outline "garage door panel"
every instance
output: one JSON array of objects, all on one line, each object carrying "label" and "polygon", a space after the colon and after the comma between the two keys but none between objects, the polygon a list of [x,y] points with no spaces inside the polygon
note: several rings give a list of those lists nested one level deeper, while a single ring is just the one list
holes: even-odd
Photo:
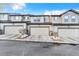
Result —
[{"label": "garage door panel", "polygon": [[75,37],[79,37],[79,29],[59,29],[58,32],[59,36],[62,37],[72,37],[70,38]]},{"label": "garage door panel", "polygon": [[62,29],[59,29],[58,33],[60,37],[64,36],[62,37],[67,36],[68,32],[67,34],[67,29],[66,31]]},{"label": "garage door panel", "polygon": [[19,31],[24,28],[22,27],[24,26],[6,26],[5,29],[5,34],[19,34]]},{"label": "garage door panel", "polygon": [[48,28],[31,28],[31,35],[48,35],[49,33]]},{"label": "garage door panel", "polygon": [[67,32],[69,32],[69,36],[72,37],[78,37],[79,35],[79,29],[71,29]]}]

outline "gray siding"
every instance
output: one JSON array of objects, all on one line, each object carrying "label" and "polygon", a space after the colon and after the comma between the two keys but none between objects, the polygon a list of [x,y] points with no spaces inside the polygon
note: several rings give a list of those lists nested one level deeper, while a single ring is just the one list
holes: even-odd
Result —
[{"label": "gray siding", "polygon": [[[67,12],[67,13],[61,16],[62,20],[62,23],[79,23],[79,15],[73,12]],[[65,16],[69,16],[68,21],[69,22],[65,22],[64,18]],[[72,22],[72,16],[75,16],[75,22]]]}]

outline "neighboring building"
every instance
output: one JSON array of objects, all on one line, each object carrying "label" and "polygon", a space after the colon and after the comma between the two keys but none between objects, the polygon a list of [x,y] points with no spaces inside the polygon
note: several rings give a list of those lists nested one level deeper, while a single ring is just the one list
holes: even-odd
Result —
[{"label": "neighboring building", "polygon": [[59,15],[32,15],[28,14],[24,15],[18,14],[2,13],[0,13],[0,34],[18,34],[20,29],[25,29],[26,33],[26,34],[31,35],[39,35],[54,36],[65,37],[78,38],[79,36],[79,12],[78,12],[74,10],[69,10]]}]

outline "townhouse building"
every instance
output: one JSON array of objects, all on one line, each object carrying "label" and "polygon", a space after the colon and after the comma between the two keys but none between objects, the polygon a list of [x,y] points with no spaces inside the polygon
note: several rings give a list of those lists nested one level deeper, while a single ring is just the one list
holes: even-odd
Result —
[{"label": "townhouse building", "polygon": [[75,10],[71,10],[73,9],[66,11],[63,13],[59,15],[38,15],[24,14],[15,14],[11,13],[13,14],[9,13],[0,13],[0,36],[2,34],[6,34],[4,35],[9,34],[19,34],[19,33],[22,29],[26,35],[27,34],[29,36],[37,35],[50,36],[48,37],[53,36],[58,36],[63,38],[68,37],[73,38],[71,39],[76,38],[78,39],[79,37],[79,12]]}]

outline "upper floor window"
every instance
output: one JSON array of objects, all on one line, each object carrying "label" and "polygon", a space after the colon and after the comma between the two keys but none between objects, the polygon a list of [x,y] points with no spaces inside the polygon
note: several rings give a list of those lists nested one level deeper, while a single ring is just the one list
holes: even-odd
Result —
[{"label": "upper floor window", "polygon": [[29,19],[29,16],[26,18]]},{"label": "upper floor window", "polygon": [[38,19],[38,22],[40,22],[40,19]]},{"label": "upper floor window", "polygon": [[34,22],[40,22],[40,19],[34,19]]},{"label": "upper floor window", "polygon": [[21,21],[22,19],[22,17],[20,16],[11,16],[10,19],[12,21]]},{"label": "upper floor window", "polygon": [[34,19],[34,22],[36,22],[36,19]]},{"label": "upper floor window", "polygon": [[30,16],[29,18],[29,16],[25,16],[25,20],[24,18],[25,21],[29,21]]},{"label": "upper floor window", "polygon": [[2,15],[0,15],[0,19],[3,20],[4,16],[4,14]]},{"label": "upper floor window", "polygon": [[72,22],[75,22],[76,18],[75,16],[72,16],[71,19]]},{"label": "upper floor window", "polygon": [[68,18],[70,18],[68,16],[64,16],[64,21],[67,22],[68,22]]},{"label": "upper floor window", "polygon": [[0,14],[0,20],[8,20],[8,15],[6,14]]},{"label": "upper floor window", "polygon": [[29,16],[25,16],[26,21],[28,18],[29,20]]}]

